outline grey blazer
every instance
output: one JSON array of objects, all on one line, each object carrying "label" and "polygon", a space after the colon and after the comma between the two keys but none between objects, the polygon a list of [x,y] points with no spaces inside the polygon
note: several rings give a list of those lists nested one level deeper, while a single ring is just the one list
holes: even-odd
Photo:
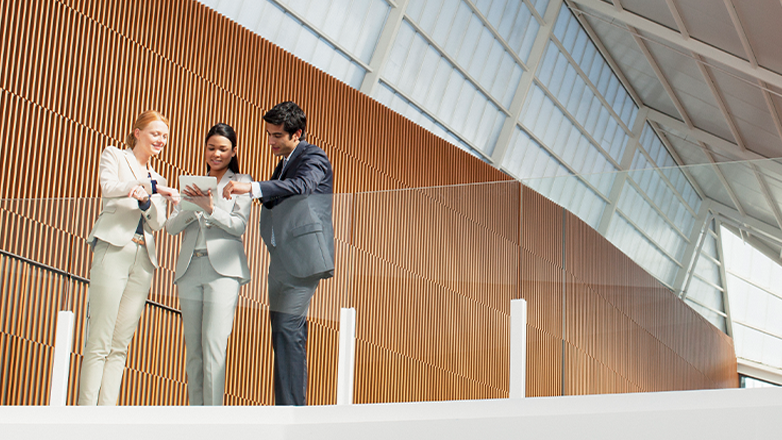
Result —
[{"label": "grey blazer", "polygon": [[[131,149],[121,150],[112,146],[107,146],[102,153],[99,168],[99,178],[102,197],[102,210],[87,239],[88,243],[93,243],[96,238],[117,246],[122,247],[130,243],[137,229],[139,219],[143,216],[143,227],[147,251],[153,266],[158,267],[153,231],[162,229],[165,223],[166,211],[166,201],[160,194],[154,194],[150,197],[151,205],[145,212],[140,209],[137,200],[128,196],[130,189],[137,185],[143,185],[150,194],[152,189],[146,168],[138,163]],[[149,166],[149,172],[160,185],[167,185],[167,181]]]},{"label": "grey blazer", "polygon": [[[282,171],[282,160],[276,168],[271,180],[260,182],[263,205],[260,224],[261,234],[268,248],[272,258],[279,258],[282,266],[289,274],[299,278],[314,276],[328,278],[334,276],[334,234],[332,220],[333,172],[329,161],[324,151],[317,146],[301,141],[290,156],[287,167]],[[272,244],[272,229],[274,233],[274,243]]]},{"label": "grey blazer", "polygon": [[[184,231],[180,255],[177,262],[174,284],[187,272],[196,243],[199,230],[204,234],[209,261],[216,272],[223,276],[238,278],[241,285],[250,282],[250,273],[241,237],[245,231],[250,212],[252,198],[248,195],[233,196],[230,200],[225,199],[219,194],[213,194],[214,208],[211,215],[202,212],[182,211],[178,205],[166,223],[166,229],[169,234],[176,235]],[[251,182],[250,176],[245,174],[236,174],[227,169],[218,187],[230,180],[238,182]]]}]

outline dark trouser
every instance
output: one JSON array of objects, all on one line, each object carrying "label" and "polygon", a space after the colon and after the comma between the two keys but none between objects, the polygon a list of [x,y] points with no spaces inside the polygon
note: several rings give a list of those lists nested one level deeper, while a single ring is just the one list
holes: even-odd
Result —
[{"label": "dark trouser", "polygon": [[269,290],[270,317],[272,332],[272,345],[274,352],[274,388],[276,405],[306,405],[307,371],[306,345],[307,341],[307,326],[306,317],[310,301],[320,281],[320,277],[296,278],[285,272],[281,265],[272,257],[268,280]]}]

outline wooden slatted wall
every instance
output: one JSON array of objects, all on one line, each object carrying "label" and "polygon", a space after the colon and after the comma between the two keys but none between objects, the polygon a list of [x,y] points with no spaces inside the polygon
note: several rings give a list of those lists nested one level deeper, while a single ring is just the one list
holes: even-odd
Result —
[{"label": "wooden slatted wall", "polygon": [[[563,310],[563,298],[586,307],[617,307],[643,283],[643,296],[668,294],[628,259],[619,289],[588,280],[607,275],[593,254],[582,271],[567,270],[568,284],[610,300],[591,299],[574,287],[563,288],[563,213],[561,208],[356,91],[294,57],[195,1],[48,0],[0,1],[0,166],[12,172],[0,174],[0,249],[79,277],[88,278],[90,255],[85,239],[100,209],[97,169],[100,152],[107,145],[120,145],[137,114],[152,107],[171,118],[171,142],[153,166],[173,183],[181,173],[202,174],[202,136],[215,122],[227,122],[238,131],[241,169],[258,180],[269,176],[276,163],[265,143],[262,114],[279,101],[294,100],[306,110],[310,124],[309,141],[325,149],[335,169],[336,277],[322,283],[310,309],[310,404],[335,403],[339,307],[358,308],[356,402],[372,402],[507,397],[509,299],[523,297],[530,303],[528,395],[734,386],[735,366],[731,342],[698,320],[684,304],[654,299],[666,307],[619,309],[625,318],[620,328],[635,336],[659,325],[663,315],[695,322],[684,327],[689,342],[665,340],[655,354],[663,364],[676,363],[677,377],[665,375],[665,368],[629,372],[632,363],[606,360],[611,347],[638,343],[617,333],[606,343],[604,331],[582,331],[570,321],[605,326],[587,311]],[[72,278],[47,274],[29,264],[4,256],[0,261],[2,280],[0,321],[0,404],[45,404],[47,398],[56,310],[73,310],[77,317],[69,401],[75,404],[83,338],[87,285]],[[161,267],[155,275],[149,304],[129,352],[120,404],[186,404],[184,348],[176,291],[171,285],[180,238],[157,234]],[[226,405],[271,404],[271,365],[265,271],[269,261],[256,227],[249,227],[244,238],[253,280],[242,288],[228,353]],[[608,261],[622,260],[612,247],[594,245]],[[577,228],[568,234],[586,234],[596,243],[603,240]],[[259,206],[253,208],[250,225],[259,222]],[[615,376],[634,386],[614,386]]]},{"label": "wooden slatted wall", "polygon": [[698,389],[738,387],[737,365],[732,340],[697,313],[593,229],[569,212],[565,220],[566,286],[565,316],[566,364],[565,393],[569,395],[617,392],[645,392],[692,388]]},{"label": "wooden slatted wall", "polygon": [[563,295],[562,280],[562,209],[529,188],[525,187],[522,195],[520,265],[519,296],[528,302],[528,344],[526,392],[528,396],[545,396],[562,395],[562,341],[563,337],[562,324]]}]

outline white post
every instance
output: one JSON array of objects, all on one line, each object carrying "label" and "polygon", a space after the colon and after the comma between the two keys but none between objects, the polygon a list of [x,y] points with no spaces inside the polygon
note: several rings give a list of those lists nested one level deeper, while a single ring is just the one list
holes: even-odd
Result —
[{"label": "white post", "polygon": [[355,344],[356,322],[356,313],[355,308],[342,308],[340,314],[337,384],[337,405],[353,404],[354,371],[355,367]]},{"label": "white post", "polygon": [[526,371],[527,315],[527,305],[526,300],[522,299],[511,300],[510,351],[510,361],[509,398],[525,398]]},{"label": "white post", "polygon": [[70,356],[72,350],[74,317],[74,313],[70,311],[58,311],[57,324],[52,372],[52,381],[49,406],[65,406],[67,399],[67,390],[69,374]]}]

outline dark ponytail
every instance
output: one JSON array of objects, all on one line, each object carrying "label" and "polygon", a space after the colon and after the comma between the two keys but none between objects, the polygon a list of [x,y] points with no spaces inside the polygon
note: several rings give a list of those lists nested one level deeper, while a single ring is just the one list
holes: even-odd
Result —
[{"label": "dark ponytail", "polygon": [[[223,123],[219,123],[211,127],[206,136],[205,143],[213,136],[218,135],[227,138],[230,142],[232,146],[232,150],[236,148],[237,140],[237,136],[235,130],[229,125]],[[227,168],[238,175],[240,172],[239,164],[237,155],[234,155]],[[207,173],[211,168],[207,163]]]}]

